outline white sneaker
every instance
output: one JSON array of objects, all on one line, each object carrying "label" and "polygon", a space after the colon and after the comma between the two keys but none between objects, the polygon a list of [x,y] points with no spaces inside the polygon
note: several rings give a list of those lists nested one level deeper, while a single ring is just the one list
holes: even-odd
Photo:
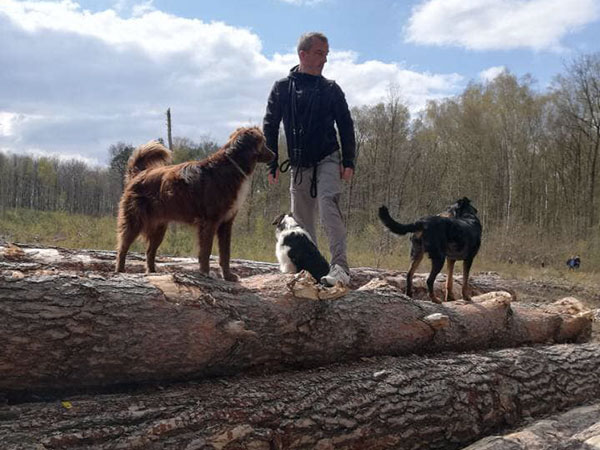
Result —
[{"label": "white sneaker", "polygon": [[329,273],[321,278],[321,283],[327,286],[335,286],[337,282],[342,284],[342,286],[347,286],[350,281],[350,276],[340,265],[334,264],[330,269]]}]

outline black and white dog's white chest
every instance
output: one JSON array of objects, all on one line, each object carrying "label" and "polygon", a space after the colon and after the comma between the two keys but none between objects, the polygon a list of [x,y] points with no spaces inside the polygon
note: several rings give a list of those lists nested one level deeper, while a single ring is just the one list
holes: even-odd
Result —
[{"label": "black and white dog's white chest", "polygon": [[329,265],[327,261],[321,254],[306,230],[301,227],[292,216],[288,214],[279,217],[274,223],[277,225],[276,232],[277,241],[276,246],[276,255],[280,266],[280,270],[284,273],[296,273],[302,270],[306,270],[318,281],[329,272]]}]

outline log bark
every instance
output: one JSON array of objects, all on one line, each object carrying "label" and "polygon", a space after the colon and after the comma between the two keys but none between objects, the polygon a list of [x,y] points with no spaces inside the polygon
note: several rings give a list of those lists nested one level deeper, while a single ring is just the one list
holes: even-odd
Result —
[{"label": "log bark", "polygon": [[463,450],[592,450],[600,448],[600,404],[596,403],[591,405],[578,407],[564,413],[545,418],[520,429],[502,436],[490,436],[467,447]]},{"label": "log bark", "polygon": [[596,344],[565,344],[480,352],[475,354],[369,358],[359,362],[334,365],[323,368],[265,376],[241,377],[157,387],[148,386],[135,392],[61,398],[62,402],[28,403],[0,406],[0,441],[3,449],[258,449],[457,449],[499,429],[518,426],[525,418],[538,418],[600,398],[600,346]]},{"label": "log bark", "polygon": [[16,261],[4,257],[0,287],[0,391],[11,392],[51,389],[69,390],[107,385],[189,379],[207,376],[227,375],[249,370],[258,371],[303,368],[375,355],[399,355],[499,348],[538,343],[582,342],[590,335],[592,314],[584,312],[564,312],[564,306],[548,312],[511,303],[509,294],[486,294],[473,303],[453,302],[441,305],[409,299],[398,290],[401,281],[394,277],[373,280],[337,300],[315,301],[295,298],[286,286],[292,276],[264,272],[264,265],[240,263],[236,272],[242,273],[245,267],[263,274],[249,276],[240,283],[232,283],[200,276],[184,269],[187,263],[163,264],[179,273],[149,275],[139,274],[120,274],[99,270],[97,260],[80,253],[75,255],[76,265],[69,270],[69,262],[61,262],[61,254],[41,255],[49,260],[46,266],[20,256]]}]

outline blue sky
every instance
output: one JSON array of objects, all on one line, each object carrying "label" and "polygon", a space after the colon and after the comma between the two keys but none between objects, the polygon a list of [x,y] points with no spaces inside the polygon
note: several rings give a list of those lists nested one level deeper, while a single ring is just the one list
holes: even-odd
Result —
[{"label": "blue sky", "polygon": [[120,141],[137,145],[165,134],[165,109],[172,108],[174,135],[198,140],[207,137],[222,142],[239,125],[260,124],[270,86],[296,63],[295,47],[298,36],[305,31],[322,31],[329,37],[331,53],[323,75],[338,80],[352,106],[383,102],[393,84],[414,114],[429,100],[458,95],[470,81],[485,82],[505,69],[518,76],[532,74],[540,91],[547,89],[553,78],[576,54],[600,52],[600,0],[418,0],[414,1],[300,0],[195,1],[165,0],[80,0],[38,1],[0,0],[0,127],[0,151],[81,158],[95,164],[106,164],[109,145]]}]

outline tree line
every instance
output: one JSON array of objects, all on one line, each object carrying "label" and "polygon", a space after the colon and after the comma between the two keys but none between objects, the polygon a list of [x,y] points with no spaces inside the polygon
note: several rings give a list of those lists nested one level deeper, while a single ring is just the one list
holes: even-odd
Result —
[{"label": "tree line", "polygon": [[[91,167],[85,163],[74,159],[65,161],[55,157],[37,157],[0,153],[0,211],[9,208],[27,208],[45,211],[61,211],[99,216],[115,213],[123,187],[123,180],[127,162],[134,149],[133,145],[120,142],[110,146],[108,150],[110,162],[109,167]],[[177,162],[203,158],[220,147],[211,139],[204,139],[198,143],[186,138],[174,138],[173,160]]]},{"label": "tree line", "polygon": [[[521,77],[505,72],[488,82],[471,82],[459,96],[430,102],[417,116],[411,116],[398,87],[391,85],[386,100],[380,104],[353,108],[357,142],[357,170],[350,184],[346,185],[342,206],[351,236],[365,233],[376,226],[376,211],[380,204],[387,204],[395,216],[406,221],[428,214],[440,212],[457,198],[464,196],[471,198],[478,209],[485,228],[505,235],[507,240],[518,230],[541,236],[572,236],[584,239],[598,234],[600,201],[598,181],[600,145],[600,53],[574,58],[546,90],[539,92],[530,76]],[[124,166],[134,146],[118,142],[109,148],[110,164],[108,168],[92,168],[81,162],[25,156],[0,154],[0,209],[19,207],[99,215],[114,214],[121,192]],[[287,188],[289,177],[283,177],[283,186],[269,187],[266,180],[266,168],[260,168],[254,178],[252,192],[238,221],[250,231],[256,224],[274,217],[289,207]],[[220,146],[209,138],[197,143],[185,138],[173,138],[174,162],[205,157]],[[280,162],[285,158],[285,142],[281,142]]]}]

